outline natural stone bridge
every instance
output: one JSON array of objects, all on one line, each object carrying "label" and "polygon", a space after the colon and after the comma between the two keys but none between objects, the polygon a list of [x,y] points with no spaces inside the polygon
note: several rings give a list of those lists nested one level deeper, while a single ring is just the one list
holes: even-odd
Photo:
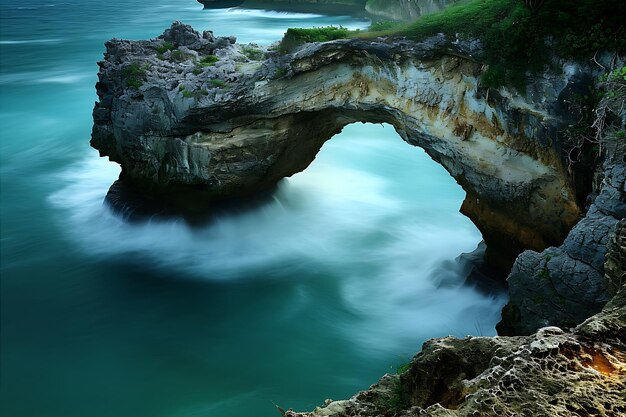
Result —
[{"label": "natural stone bridge", "polygon": [[[560,159],[556,132],[564,124],[562,100],[574,71],[564,71],[562,76],[532,83],[524,98],[507,89],[491,90],[479,87],[482,66],[473,58],[481,53],[478,44],[447,41],[442,35],[422,42],[353,39],[306,45],[290,55],[266,50],[263,59],[256,46],[236,44],[234,38],[214,38],[210,32],[198,33],[183,24],[175,24],[158,39],[147,41],[110,40],[99,75],[98,92],[100,100],[95,106],[92,146],[122,165],[122,177],[147,192],[163,195],[189,196],[206,201],[248,195],[269,188],[283,178],[304,170],[314,159],[323,144],[351,122],[390,123],[404,141],[422,148],[448,171],[468,194],[461,209],[479,228],[488,246],[488,260],[495,266],[510,267],[515,256],[525,248],[540,250],[549,245],[558,245],[579,217],[574,190]],[[210,64],[207,55],[218,55],[219,61]],[[165,41],[174,45],[176,50],[164,50]]]}]

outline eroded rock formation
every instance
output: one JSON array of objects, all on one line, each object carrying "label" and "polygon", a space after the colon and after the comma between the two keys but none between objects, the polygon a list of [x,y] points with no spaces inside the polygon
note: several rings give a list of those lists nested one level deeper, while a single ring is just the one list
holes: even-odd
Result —
[{"label": "eroded rock formation", "polygon": [[442,35],[417,43],[406,40],[342,40],[320,44],[308,44],[293,53],[285,55],[250,45],[239,45],[231,38],[216,38],[209,32],[199,33],[177,22],[158,39],[147,41],[110,40],[99,75],[98,92],[100,100],[95,106],[92,146],[122,166],[123,177],[148,192],[180,196],[186,193],[197,199],[214,200],[250,194],[273,186],[277,181],[307,168],[323,144],[348,124],[355,122],[391,123],[405,142],[424,148],[433,159],[444,166],[468,194],[461,210],[474,221],[486,240],[488,261],[506,268],[523,249],[543,250],[547,245],[558,245],[580,216],[575,193],[559,157],[557,131],[568,122],[566,112],[561,111],[560,96],[579,80],[579,68],[568,64],[560,74],[537,78],[524,98],[509,90],[485,90],[480,85],[479,43],[446,40]]},{"label": "eroded rock formation", "polygon": [[[518,257],[508,278],[510,299],[503,312],[503,320],[498,326],[499,334],[512,335],[529,334],[544,326],[553,325],[564,327],[573,327],[600,310],[619,288],[626,262],[623,252],[624,242],[616,238],[622,232],[617,229],[618,222],[626,217],[626,144],[614,139],[603,142],[606,149],[606,157],[598,173],[601,179],[598,188],[592,195],[594,199],[585,216],[572,230],[561,247],[551,247],[542,252],[526,251]],[[621,247],[623,251],[610,251],[611,245]],[[612,253],[607,261],[607,252]]]}]

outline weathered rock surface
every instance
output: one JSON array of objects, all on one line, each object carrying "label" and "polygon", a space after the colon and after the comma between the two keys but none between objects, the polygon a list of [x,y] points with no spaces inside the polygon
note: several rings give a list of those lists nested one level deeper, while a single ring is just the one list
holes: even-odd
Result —
[{"label": "weathered rock surface", "polygon": [[[579,77],[580,67],[566,64],[563,73],[536,78],[525,97],[508,90],[485,90],[479,86],[481,45],[435,37],[419,43],[403,40],[342,40],[320,44],[309,44],[286,56],[253,46],[236,44],[232,38],[214,38],[210,32],[201,34],[178,22],[159,39],[148,41],[110,40],[100,71],[97,87],[100,100],[95,106],[92,145],[103,155],[121,164],[124,178],[153,194],[180,196],[185,193],[208,200],[247,195],[272,186],[282,178],[306,169],[324,143],[348,124],[358,122],[391,123],[406,142],[424,148],[434,160],[442,164],[468,193],[461,210],[479,227],[487,244],[487,260],[506,269],[524,248],[539,250],[559,244],[580,216],[574,191],[560,159],[556,132],[566,123],[569,115],[561,110],[561,97]],[[209,53],[220,57],[213,65],[202,64]],[[160,53],[166,41],[177,49]]]},{"label": "weathered rock surface", "polygon": [[[376,384],[348,400],[330,401],[311,412],[297,413],[290,410],[285,413],[286,417],[401,416],[410,417],[507,416],[601,416],[610,417],[626,415],[626,286],[622,284],[620,292],[604,307],[603,311],[589,319],[572,331],[566,332],[557,327],[545,327],[532,336],[508,337],[479,337],[434,339],[425,343],[421,352],[416,355],[407,371],[400,375],[386,375]],[[626,239],[625,222],[621,221],[619,239]],[[614,255],[622,257],[626,255],[623,245]]]},{"label": "weathered rock surface", "polygon": [[[585,216],[573,229],[560,247],[551,247],[542,252],[526,251],[518,257],[508,278],[510,299],[503,311],[503,320],[498,326],[498,334],[511,335],[529,334],[544,326],[573,327],[600,310],[615,293],[623,281],[623,272],[626,267],[626,258],[623,253],[624,242],[621,237],[623,232],[618,227],[618,222],[626,217],[626,145],[612,139],[606,143],[606,159],[601,170],[602,180],[596,197]],[[612,246],[622,250],[612,251],[610,257],[606,257],[607,252]]]}]

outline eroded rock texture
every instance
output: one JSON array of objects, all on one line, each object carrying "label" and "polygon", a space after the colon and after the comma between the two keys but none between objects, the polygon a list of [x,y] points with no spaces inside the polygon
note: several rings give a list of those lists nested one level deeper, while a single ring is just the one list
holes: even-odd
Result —
[{"label": "eroded rock texture", "polygon": [[482,67],[475,59],[481,55],[479,43],[447,41],[442,35],[419,43],[403,40],[342,40],[320,44],[309,44],[286,56],[254,46],[236,44],[232,38],[214,38],[209,31],[201,34],[178,22],[158,39],[147,41],[108,41],[105,59],[101,64],[97,88],[100,99],[95,108],[92,144],[101,154],[121,164],[124,178],[149,193],[181,197],[185,192],[197,199],[213,200],[251,194],[270,187],[282,178],[307,168],[324,142],[353,122],[391,123],[405,142],[424,148],[433,159],[444,166],[468,194],[461,210],[475,222],[487,244],[487,261],[508,268],[518,253],[527,248],[538,250],[560,243],[579,217],[575,194],[559,156],[557,133],[571,115],[562,109],[563,95],[581,80],[579,67],[565,64],[562,74],[539,76],[529,87],[526,98],[507,90],[485,90],[478,85]]},{"label": "eroded rock texture", "polygon": [[[503,320],[498,326],[499,334],[512,335],[529,334],[541,327],[552,325],[563,327],[573,327],[600,310],[615,293],[622,283],[626,259],[623,253],[624,244],[623,235],[619,221],[626,217],[626,144],[613,138],[602,144],[607,148],[605,161],[600,171],[602,178],[596,197],[585,216],[573,229],[560,247],[551,247],[542,252],[526,251],[518,257],[508,278],[510,301],[503,311]],[[622,249],[610,251],[612,247]],[[607,259],[607,250],[611,254]]]}]

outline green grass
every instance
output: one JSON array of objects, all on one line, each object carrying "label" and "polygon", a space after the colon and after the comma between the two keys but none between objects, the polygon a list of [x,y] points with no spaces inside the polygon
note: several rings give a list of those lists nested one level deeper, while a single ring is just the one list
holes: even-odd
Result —
[{"label": "green grass", "polygon": [[[521,91],[525,90],[528,73],[534,73],[545,68],[552,53],[567,59],[590,60],[597,51],[605,50],[626,52],[626,31],[624,27],[626,12],[626,0],[549,0],[538,10],[532,11],[524,7],[523,0],[468,0],[450,6],[439,12],[422,16],[414,22],[406,24],[385,22],[376,23],[367,31],[349,31],[344,28],[289,29],[281,42],[281,51],[288,52],[306,42],[326,41],[350,37],[374,38],[380,36],[396,37],[401,36],[418,41],[442,32],[450,38],[480,39],[485,52],[483,60],[489,66],[482,78],[482,85],[488,87],[513,86]],[[551,46],[547,46],[546,39],[552,39]]]},{"label": "green grass", "polygon": [[183,84],[179,85],[179,90],[185,98],[198,98],[202,96],[205,96],[209,94],[208,90],[204,89],[197,90],[193,91],[187,90]]},{"label": "green grass", "polygon": [[282,52],[288,52],[300,45],[313,42],[325,42],[349,37],[351,32],[347,28],[341,27],[330,26],[328,27],[308,28],[304,29],[298,28],[291,28],[287,30],[280,44],[279,49]]},{"label": "green grass", "polygon": [[227,83],[221,80],[217,79],[213,79],[209,81],[213,86],[219,88],[223,88],[227,86]]},{"label": "green grass", "polygon": [[[512,85],[523,91],[526,83],[526,73],[539,71],[546,66],[551,51],[564,58],[589,59],[599,50],[626,51],[626,34],[622,17],[626,15],[626,2],[622,0],[550,0],[540,9],[534,12],[524,7],[522,0],[472,0],[451,6],[438,13],[427,15],[404,27],[393,28],[386,31],[369,33],[364,36],[390,35],[394,36],[403,35],[415,40],[420,40],[438,33],[444,33],[451,37],[458,33],[462,38],[477,38],[481,40],[485,50],[485,60],[489,67],[482,79],[483,85],[489,87]],[[545,41],[549,37],[555,40],[554,48],[549,51]]]},{"label": "green grass", "polygon": [[206,67],[213,66],[220,60],[218,56],[212,55],[208,55],[204,56],[200,59],[198,64],[201,66]]},{"label": "green grass", "polygon": [[408,404],[405,401],[403,397],[403,390],[402,383],[399,378],[395,383],[389,395],[375,399],[374,402],[377,407],[379,411],[384,413],[383,415],[388,415],[393,416],[398,414],[404,409],[408,408]]},{"label": "green grass", "polygon": [[174,45],[172,43],[168,42],[163,42],[162,44],[155,47],[155,49],[157,52],[157,53],[162,55],[163,54],[168,51],[172,51],[172,50],[176,49]]},{"label": "green grass", "polygon": [[183,62],[188,60],[193,56],[191,55],[179,50],[175,50],[171,52],[170,59],[176,62]]},{"label": "green grass", "polygon": [[405,23],[394,21],[379,21],[377,22],[373,22],[368,29],[369,32],[376,32],[391,31],[398,30],[407,26],[407,24]]},{"label": "green grass", "polygon": [[265,53],[260,49],[248,46],[244,46],[242,49],[242,53],[248,58],[251,60],[257,61],[263,59],[265,55]]},{"label": "green grass", "polygon": [[146,65],[141,65],[137,62],[133,62],[128,65],[122,69],[122,76],[127,86],[131,88],[138,89],[142,86],[145,80],[146,75],[146,71],[149,67]]},{"label": "green grass", "polygon": [[401,374],[405,373],[407,371],[411,368],[411,363],[409,362],[407,362],[396,367],[396,374],[400,375]]}]

